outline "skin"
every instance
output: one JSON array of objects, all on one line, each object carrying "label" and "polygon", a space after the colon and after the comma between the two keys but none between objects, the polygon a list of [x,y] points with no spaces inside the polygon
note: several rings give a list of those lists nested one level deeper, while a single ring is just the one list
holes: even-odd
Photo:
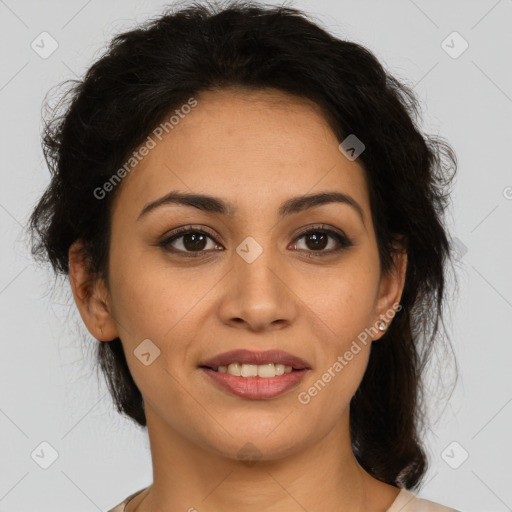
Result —
[{"label": "skin", "polygon": [[[80,256],[80,242],[70,248],[70,282],[77,306],[88,330],[100,342],[121,337],[131,373],[144,398],[153,467],[153,485],[128,503],[127,512],[176,510],[209,512],[221,510],[254,511],[384,511],[394,502],[399,490],[370,476],[356,463],[349,436],[349,404],[364,375],[371,346],[384,332],[374,334],[351,361],[306,406],[298,401],[298,393],[309,389],[366,328],[372,326],[400,301],[406,270],[406,251],[396,256],[396,269],[388,275],[381,274],[365,173],[358,160],[350,161],[338,150],[339,143],[315,103],[273,90],[226,89],[197,95],[198,105],[175,126],[123,180],[114,202],[109,267],[111,280],[92,279]],[[271,400],[251,400],[233,395],[214,386],[198,367],[199,361],[238,347],[259,350],[279,348],[307,360],[311,369],[299,386]],[[136,220],[144,206],[172,190],[210,194],[234,203],[238,211],[233,217],[203,212],[191,206],[165,205]],[[277,207],[288,198],[323,191],[338,191],[352,196],[362,207],[365,223],[349,205],[337,203],[325,204],[278,220]],[[184,226],[208,230],[217,240],[207,238],[199,258],[187,257],[183,236],[172,243],[177,255],[155,245],[177,227]],[[323,226],[344,233],[355,245],[327,255],[340,244],[333,238],[318,250],[308,237],[296,238],[301,228]],[[263,253],[250,264],[235,251],[248,235],[261,245]],[[144,339],[149,339],[162,351],[147,367],[133,353]],[[259,460],[249,465],[236,454],[248,442],[258,450]]]}]

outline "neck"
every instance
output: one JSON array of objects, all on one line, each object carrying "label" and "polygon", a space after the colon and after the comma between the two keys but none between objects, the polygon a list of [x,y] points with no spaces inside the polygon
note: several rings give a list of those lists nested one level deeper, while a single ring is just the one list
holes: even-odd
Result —
[{"label": "neck", "polygon": [[176,510],[210,512],[221,510],[236,510],[242,512],[254,512],[264,510],[269,512],[317,510],[321,502],[323,512],[344,510],[351,511],[368,510],[365,495],[372,478],[363,470],[354,457],[349,435],[348,412],[329,433],[315,444],[297,450],[292,453],[276,456],[264,455],[258,452],[259,460],[239,460],[202,448],[171,428],[146,404],[146,414],[153,464],[153,483],[148,491],[131,501],[125,512],[148,512],[152,510]]}]

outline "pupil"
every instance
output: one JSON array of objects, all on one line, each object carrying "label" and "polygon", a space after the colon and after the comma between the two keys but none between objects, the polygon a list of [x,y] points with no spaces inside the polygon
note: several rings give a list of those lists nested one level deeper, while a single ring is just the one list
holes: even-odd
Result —
[{"label": "pupil", "polygon": [[[186,249],[189,249],[193,251],[198,250],[200,250],[204,248],[205,238],[205,236],[201,234],[188,234],[184,236],[183,242]],[[189,241],[191,241],[191,244],[189,244]],[[197,243],[199,240],[199,246]],[[201,242],[203,243],[201,246]]]},{"label": "pupil", "polygon": [[[325,248],[326,244],[325,245],[326,238],[327,238],[325,233],[323,233],[319,235],[319,236],[315,234],[311,234],[308,238],[311,240],[312,238],[315,242],[313,245],[313,249],[316,248],[316,249],[321,248],[321,249]],[[320,244],[317,243],[320,242]]]}]

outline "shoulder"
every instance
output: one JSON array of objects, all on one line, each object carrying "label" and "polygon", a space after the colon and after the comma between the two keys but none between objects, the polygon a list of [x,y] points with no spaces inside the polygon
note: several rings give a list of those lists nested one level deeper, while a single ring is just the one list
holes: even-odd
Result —
[{"label": "shoulder", "polygon": [[126,506],[130,500],[145,490],[147,489],[145,488],[144,488],[131,494],[128,496],[120,503],[114,507],[108,510],[107,512],[124,512]]},{"label": "shoulder", "polygon": [[108,510],[107,512],[123,512],[127,503],[129,499],[130,498],[127,498],[114,507]]},{"label": "shoulder", "polygon": [[415,496],[412,492],[405,489],[402,489],[394,502],[387,512],[460,512],[455,509]]}]

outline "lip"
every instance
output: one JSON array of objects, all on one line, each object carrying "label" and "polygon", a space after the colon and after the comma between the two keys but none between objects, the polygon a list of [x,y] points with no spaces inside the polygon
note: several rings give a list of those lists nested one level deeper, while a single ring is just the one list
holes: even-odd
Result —
[{"label": "lip", "polygon": [[217,384],[221,389],[226,390],[235,395],[248,399],[258,400],[274,398],[297,386],[300,382],[310,370],[306,369],[297,370],[278,376],[268,378],[256,377],[242,377],[236,376],[226,373],[220,373],[207,367],[202,367],[199,369]]},{"label": "lip", "polygon": [[[309,370],[310,366],[306,361],[285,351],[279,350],[253,351],[245,349],[240,349],[222,353],[202,362],[197,366],[212,369],[221,366],[226,366],[232,363],[259,365],[274,363],[292,367],[295,370]],[[247,380],[254,379],[249,377],[241,377]]]},{"label": "lip", "polygon": [[[300,382],[311,369],[307,361],[287,352],[280,350],[251,351],[245,348],[222,353],[202,362],[198,365],[200,370],[210,378],[220,388],[243,398],[256,400],[274,398],[297,386]],[[215,371],[219,366],[226,366],[232,363],[259,365],[274,363],[292,367],[292,372],[270,378],[254,377],[243,377]]]}]

